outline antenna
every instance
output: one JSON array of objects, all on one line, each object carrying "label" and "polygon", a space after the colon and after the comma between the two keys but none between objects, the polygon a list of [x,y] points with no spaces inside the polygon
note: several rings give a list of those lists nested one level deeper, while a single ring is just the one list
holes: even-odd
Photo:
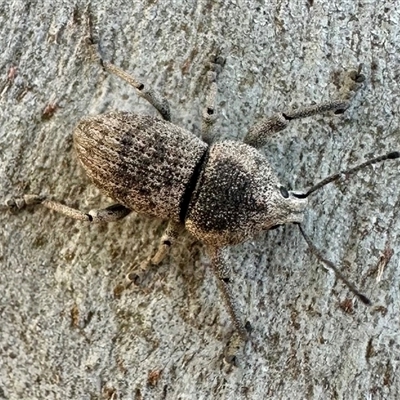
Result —
[{"label": "antenna", "polygon": [[334,174],[322,180],[318,183],[311,187],[306,193],[302,194],[296,194],[295,196],[298,198],[305,198],[307,197],[324,186],[330,183],[340,179],[342,176],[349,175],[356,173],[362,169],[368,166],[384,161],[393,159],[400,158],[400,152],[394,151],[378,157],[370,159],[362,163],[357,166]]},{"label": "antenna", "polygon": [[[400,158],[400,152],[394,151],[378,157],[370,159],[362,163],[355,167],[334,174],[322,180],[313,186],[305,194],[296,194],[296,198],[306,198],[310,195],[324,186],[339,179],[343,176],[353,174],[368,166],[384,161],[393,159]],[[365,305],[371,305],[370,299],[364,295],[350,282],[343,275],[332,262],[326,259],[314,245],[311,240],[304,231],[299,222],[297,224],[301,233],[308,245],[311,251],[317,258],[321,262],[334,271],[335,275],[347,286],[349,290],[359,298]]]},{"label": "antenna", "polygon": [[347,286],[349,290],[357,296],[363,303],[367,305],[371,305],[370,299],[364,295],[349,281],[343,275],[332,262],[323,257],[322,255],[314,245],[309,238],[305,233],[301,225],[297,223],[301,233],[308,245],[311,251],[317,258],[321,262],[326,265],[332,270],[333,270],[337,278],[338,278]]}]

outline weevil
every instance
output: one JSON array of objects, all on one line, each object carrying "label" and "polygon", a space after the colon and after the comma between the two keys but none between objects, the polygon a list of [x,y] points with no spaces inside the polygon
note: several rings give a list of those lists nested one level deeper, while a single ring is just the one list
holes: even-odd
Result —
[{"label": "weevil", "polygon": [[[169,221],[156,253],[151,259],[152,264],[160,264],[167,254],[181,230],[185,229],[206,246],[222,294],[237,332],[237,340],[232,342],[227,357],[233,357],[238,346],[248,339],[250,327],[241,318],[231,286],[231,272],[226,260],[226,251],[229,246],[240,244],[259,233],[287,223],[301,223],[309,194],[330,182],[339,178],[341,174],[336,174],[322,181],[307,192],[290,191],[280,183],[265,156],[259,151],[271,135],[286,128],[292,120],[327,112],[341,114],[348,109],[357,91],[363,86],[364,78],[359,69],[346,73],[337,100],[279,113],[264,119],[249,130],[242,142],[230,140],[216,141],[213,127],[217,116],[215,106],[217,90],[217,78],[225,61],[220,57],[215,57],[210,63],[207,75],[208,91],[202,117],[202,138],[172,123],[168,101],[146,85],[112,64],[101,60],[104,69],[126,81],[159,112],[162,118],[123,112],[115,112],[83,118],[77,125],[73,134],[74,145],[77,157],[91,181],[106,195],[117,203],[109,207],[86,213],[40,196],[27,195],[22,199],[9,201],[6,206],[22,208],[27,205],[39,203],[48,208],[72,218],[93,223],[114,221],[124,218],[132,211]],[[367,165],[387,159],[399,157],[399,153],[393,152],[343,172],[349,175]],[[302,230],[308,243],[320,260],[330,264],[318,252]],[[350,283],[344,280],[351,290],[368,303]]]}]

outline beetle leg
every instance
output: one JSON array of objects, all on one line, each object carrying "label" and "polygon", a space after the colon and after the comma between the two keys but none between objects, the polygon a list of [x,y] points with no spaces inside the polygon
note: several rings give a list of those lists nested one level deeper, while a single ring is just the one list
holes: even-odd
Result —
[{"label": "beetle leg", "polygon": [[11,209],[16,208],[20,209],[32,205],[39,204],[47,208],[74,219],[82,221],[86,221],[95,223],[116,221],[123,218],[129,214],[131,210],[119,204],[115,204],[103,209],[96,210],[92,210],[87,213],[67,206],[61,203],[46,199],[45,197],[36,195],[25,195],[23,198],[10,200],[6,203],[6,207]]},{"label": "beetle leg", "polygon": [[239,311],[236,303],[235,296],[230,285],[231,281],[229,268],[226,263],[224,258],[224,251],[219,248],[210,248],[209,251],[214,272],[218,280],[218,283],[223,295],[228,311],[236,329],[240,335],[243,340],[246,340],[248,335],[245,326],[241,320]]},{"label": "beetle leg", "polygon": [[165,120],[170,121],[171,119],[170,109],[168,101],[154,90],[143,83],[138,81],[132,76],[116,66],[108,62],[101,60],[101,64],[105,70],[119,77],[135,88],[139,96],[147,100],[161,115]]},{"label": "beetle leg", "polygon": [[331,101],[297,109],[291,111],[279,113],[264,119],[249,130],[244,139],[244,143],[248,144],[256,148],[259,148],[265,145],[269,136],[286,128],[291,120],[312,116],[313,115],[332,111],[336,114],[341,114],[350,106],[351,102],[358,90],[362,87],[365,78],[361,73],[361,66],[357,71],[353,70],[347,73],[344,80],[342,88],[340,92],[339,100]]},{"label": "beetle leg", "polygon": [[213,126],[217,118],[217,115],[215,111],[215,101],[217,93],[217,77],[220,72],[225,61],[222,57],[216,57],[210,64],[210,68],[207,74],[207,79],[209,86],[208,91],[206,97],[206,103],[203,109],[202,118],[202,140],[208,144],[211,144],[214,140],[215,133],[213,129]]},{"label": "beetle leg", "polygon": [[212,247],[208,248],[214,272],[218,279],[218,283],[223,295],[227,308],[229,314],[234,324],[236,331],[232,336],[225,351],[225,360],[229,363],[235,363],[237,352],[241,350],[248,339],[248,327],[250,330],[250,323],[243,324],[240,315],[232,288],[230,284],[231,283],[230,276],[231,271],[226,262],[224,249]]},{"label": "beetle leg", "polygon": [[209,247],[209,252],[214,272],[218,280],[218,283],[223,295],[228,311],[236,329],[240,335],[243,340],[247,339],[248,335],[247,331],[240,317],[240,314],[236,303],[235,296],[232,290],[231,286],[230,269],[227,264],[225,260],[225,253],[223,249],[213,247]]},{"label": "beetle leg", "polygon": [[168,225],[161,238],[157,251],[155,255],[146,259],[140,266],[138,269],[134,269],[126,275],[126,279],[129,284],[133,282],[137,284],[143,280],[143,276],[146,275],[149,266],[154,265],[159,265],[168,254],[177,237],[183,228],[182,224],[171,221],[169,221]]},{"label": "beetle leg", "polygon": [[151,262],[156,265],[160,264],[169,252],[171,247],[174,243],[177,237],[181,231],[183,227],[180,223],[172,222],[174,221],[169,221],[168,225],[161,238],[159,246],[156,254],[152,257]]}]

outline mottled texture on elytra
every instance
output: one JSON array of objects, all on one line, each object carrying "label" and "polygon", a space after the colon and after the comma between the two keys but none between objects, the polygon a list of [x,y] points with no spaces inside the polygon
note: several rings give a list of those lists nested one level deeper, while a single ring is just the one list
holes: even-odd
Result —
[{"label": "mottled texture on elytra", "polygon": [[169,122],[149,116],[142,116],[120,112],[112,113],[85,118],[79,122],[74,132],[74,142],[77,155],[90,179],[108,196],[130,209],[147,215],[180,222],[182,210],[192,189],[191,178],[207,147],[205,143],[189,132]]},{"label": "mottled texture on elytra", "polygon": [[188,212],[187,219],[185,223],[187,229],[204,243],[214,246],[223,246],[237,244],[253,236],[261,230],[266,230],[276,225],[293,222],[301,222],[303,218],[303,212],[307,204],[307,200],[294,197],[292,192],[286,199],[281,192],[282,186],[265,157],[253,147],[240,142],[226,141],[212,145],[209,150],[207,162],[198,181]]}]

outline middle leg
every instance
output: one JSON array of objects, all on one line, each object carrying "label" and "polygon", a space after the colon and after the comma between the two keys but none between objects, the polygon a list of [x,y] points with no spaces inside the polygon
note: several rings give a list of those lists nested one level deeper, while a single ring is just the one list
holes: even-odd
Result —
[{"label": "middle leg", "polygon": [[171,117],[169,104],[167,100],[152,89],[143,83],[138,81],[129,74],[124,71],[113,64],[100,60],[101,64],[105,70],[119,77],[135,88],[139,96],[147,100],[161,115],[165,120],[170,121]]},{"label": "middle leg", "polygon": [[210,247],[208,249],[211,260],[213,269],[218,281],[218,285],[222,292],[223,298],[226,304],[228,312],[234,324],[236,332],[232,336],[229,341],[225,350],[225,360],[230,364],[235,364],[238,354],[243,348],[249,337],[249,331],[251,330],[251,326],[249,322],[244,324],[240,315],[234,293],[231,286],[230,269],[226,263],[225,258],[224,250],[220,248]]},{"label": "middle leg", "polygon": [[174,243],[176,239],[179,234],[183,229],[183,225],[179,223],[173,221],[169,221],[166,229],[160,240],[158,248],[156,252],[153,256],[149,257],[140,265],[139,270],[136,268],[128,273],[126,276],[126,278],[129,284],[133,282],[138,284],[143,278],[150,265],[159,265],[169,253],[171,247]]}]

